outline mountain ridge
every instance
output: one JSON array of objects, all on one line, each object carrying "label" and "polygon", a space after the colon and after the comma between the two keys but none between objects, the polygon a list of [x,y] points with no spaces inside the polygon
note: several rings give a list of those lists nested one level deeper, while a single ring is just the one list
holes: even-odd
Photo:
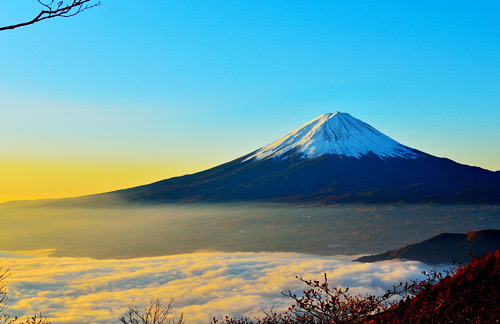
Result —
[{"label": "mountain ridge", "polygon": [[353,261],[362,262],[373,262],[398,259],[414,260],[430,264],[451,263],[454,261],[465,262],[471,261],[468,252],[477,257],[492,250],[494,251],[500,248],[500,230],[490,229],[470,232],[464,234],[460,233],[442,233],[426,240],[416,243],[407,245],[402,248],[385,252],[380,254],[361,257]]},{"label": "mountain ridge", "polygon": [[[240,164],[244,157],[198,173],[164,180],[147,185],[122,190],[117,192],[128,201],[142,202],[246,201],[251,200],[293,202],[342,203],[426,203],[430,202],[443,203],[489,203],[498,202],[499,181],[488,181],[491,172],[480,168],[458,164],[446,158],[429,157],[428,160],[406,160],[412,163],[404,163],[399,159],[382,160],[374,156],[358,159],[351,157],[322,156],[311,160],[306,160],[296,157],[284,160],[267,160],[244,164]],[[465,178],[483,178],[480,184],[469,181],[462,183]],[[462,177],[457,179],[456,174],[466,173]],[[492,185],[494,190],[489,190]]]}]

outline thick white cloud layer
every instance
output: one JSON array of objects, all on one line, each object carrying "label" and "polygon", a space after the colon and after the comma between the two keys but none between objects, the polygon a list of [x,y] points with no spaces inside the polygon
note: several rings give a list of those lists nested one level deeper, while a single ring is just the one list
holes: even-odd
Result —
[{"label": "thick white cloud layer", "polygon": [[349,257],[323,257],[292,253],[195,253],[178,255],[120,260],[98,260],[86,258],[56,258],[44,256],[17,257],[7,254],[0,254],[4,268],[9,268],[11,273],[8,282],[8,313],[15,315],[33,315],[36,311],[50,317],[53,323],[118,323],[118,319],[132,302],[139,306],[147,304],[150,298],[160,297],[165,303],[174,298],[173,313],[183,312],[188,323],[208,323],[213,317],[262,315],[262,310],[274,304],[283,309],[292,304],[291,300],[281,295],[282,291],[301,291],[306,287],[295,276],[320,280],[326,272],[332,286],[350,286],[353,292],[380,294],[397,283],[421,276],[421,271],[428,269],[427,265],[415,262],[353,263]]}]

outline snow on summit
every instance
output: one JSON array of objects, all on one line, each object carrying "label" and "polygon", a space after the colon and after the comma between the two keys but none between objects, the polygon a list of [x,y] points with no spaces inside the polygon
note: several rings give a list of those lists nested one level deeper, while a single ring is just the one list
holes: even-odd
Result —
[{"label": "snow on summit", "polygon": [[347,113],[336,112],[323,114],[291,133],[259,149],[245,160],[255,159],[259,160],[271,157],[274,158],[285,158],[290,154],[296,153],[301,154],[303,158],[312,158],[327,154],[336,155],[340,155],[359,158],[364,155],[372,153],[382,158],[392,157],[413,158],[417,157],[418,153],[388,137],[369,125],[353,117]]}]

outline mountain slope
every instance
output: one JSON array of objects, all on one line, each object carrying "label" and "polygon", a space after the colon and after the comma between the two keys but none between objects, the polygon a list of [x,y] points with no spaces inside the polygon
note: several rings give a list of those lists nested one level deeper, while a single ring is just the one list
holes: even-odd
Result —
[{"label": "mountain slope", "polygon": [[327,203],[352,202],[375,203],[393,203],[397,202],[420,203],[496,203],[500,202],[500,173],[460,164],[447,159],[436,157],[405,146],[393,140],[367,124],[347,114],[338,112],[331,114],[324,114],[284,137],[256,151],[235,160],[199,173],[168,179],[147,185],[114,192],[110,194],[130,202],[147,203],[215,201],[245,201],[252,200]]},{"label": "mountain slope", "polygon": [[443,233],[421,242],[414,244],[408,245],[400,249],[386,252],[381,254],[361,257],[354,261],[365,262],[373,262],[396,259],[405,259],[419,261],[430,264],[451,263],[455,260],[466,263],[471,259],[466,253],[470,253],[475,256],[479,256],[490,251],[500,249],[500,230],[483,230],[466,233],[468,234]]}]

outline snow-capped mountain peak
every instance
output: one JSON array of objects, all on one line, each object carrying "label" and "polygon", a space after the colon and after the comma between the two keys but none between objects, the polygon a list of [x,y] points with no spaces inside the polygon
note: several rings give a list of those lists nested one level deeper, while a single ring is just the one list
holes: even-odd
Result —
[{"label": "snow-capped mountain peak", "polygon": [[285,158],[291,154],[299,154],[304,158],[314,158],[326,154],[346,156],[360,158],[364,155],[372,153],[381,158],[393,157],[414,158],[419,155],[414,150],[399,143],[390,138],[369,125],[353,117],[347,113],[337,112],[323,114],[291,133],[259,149],[245,160],[246,161],[253,159],[261,160],[267,158]]}]

